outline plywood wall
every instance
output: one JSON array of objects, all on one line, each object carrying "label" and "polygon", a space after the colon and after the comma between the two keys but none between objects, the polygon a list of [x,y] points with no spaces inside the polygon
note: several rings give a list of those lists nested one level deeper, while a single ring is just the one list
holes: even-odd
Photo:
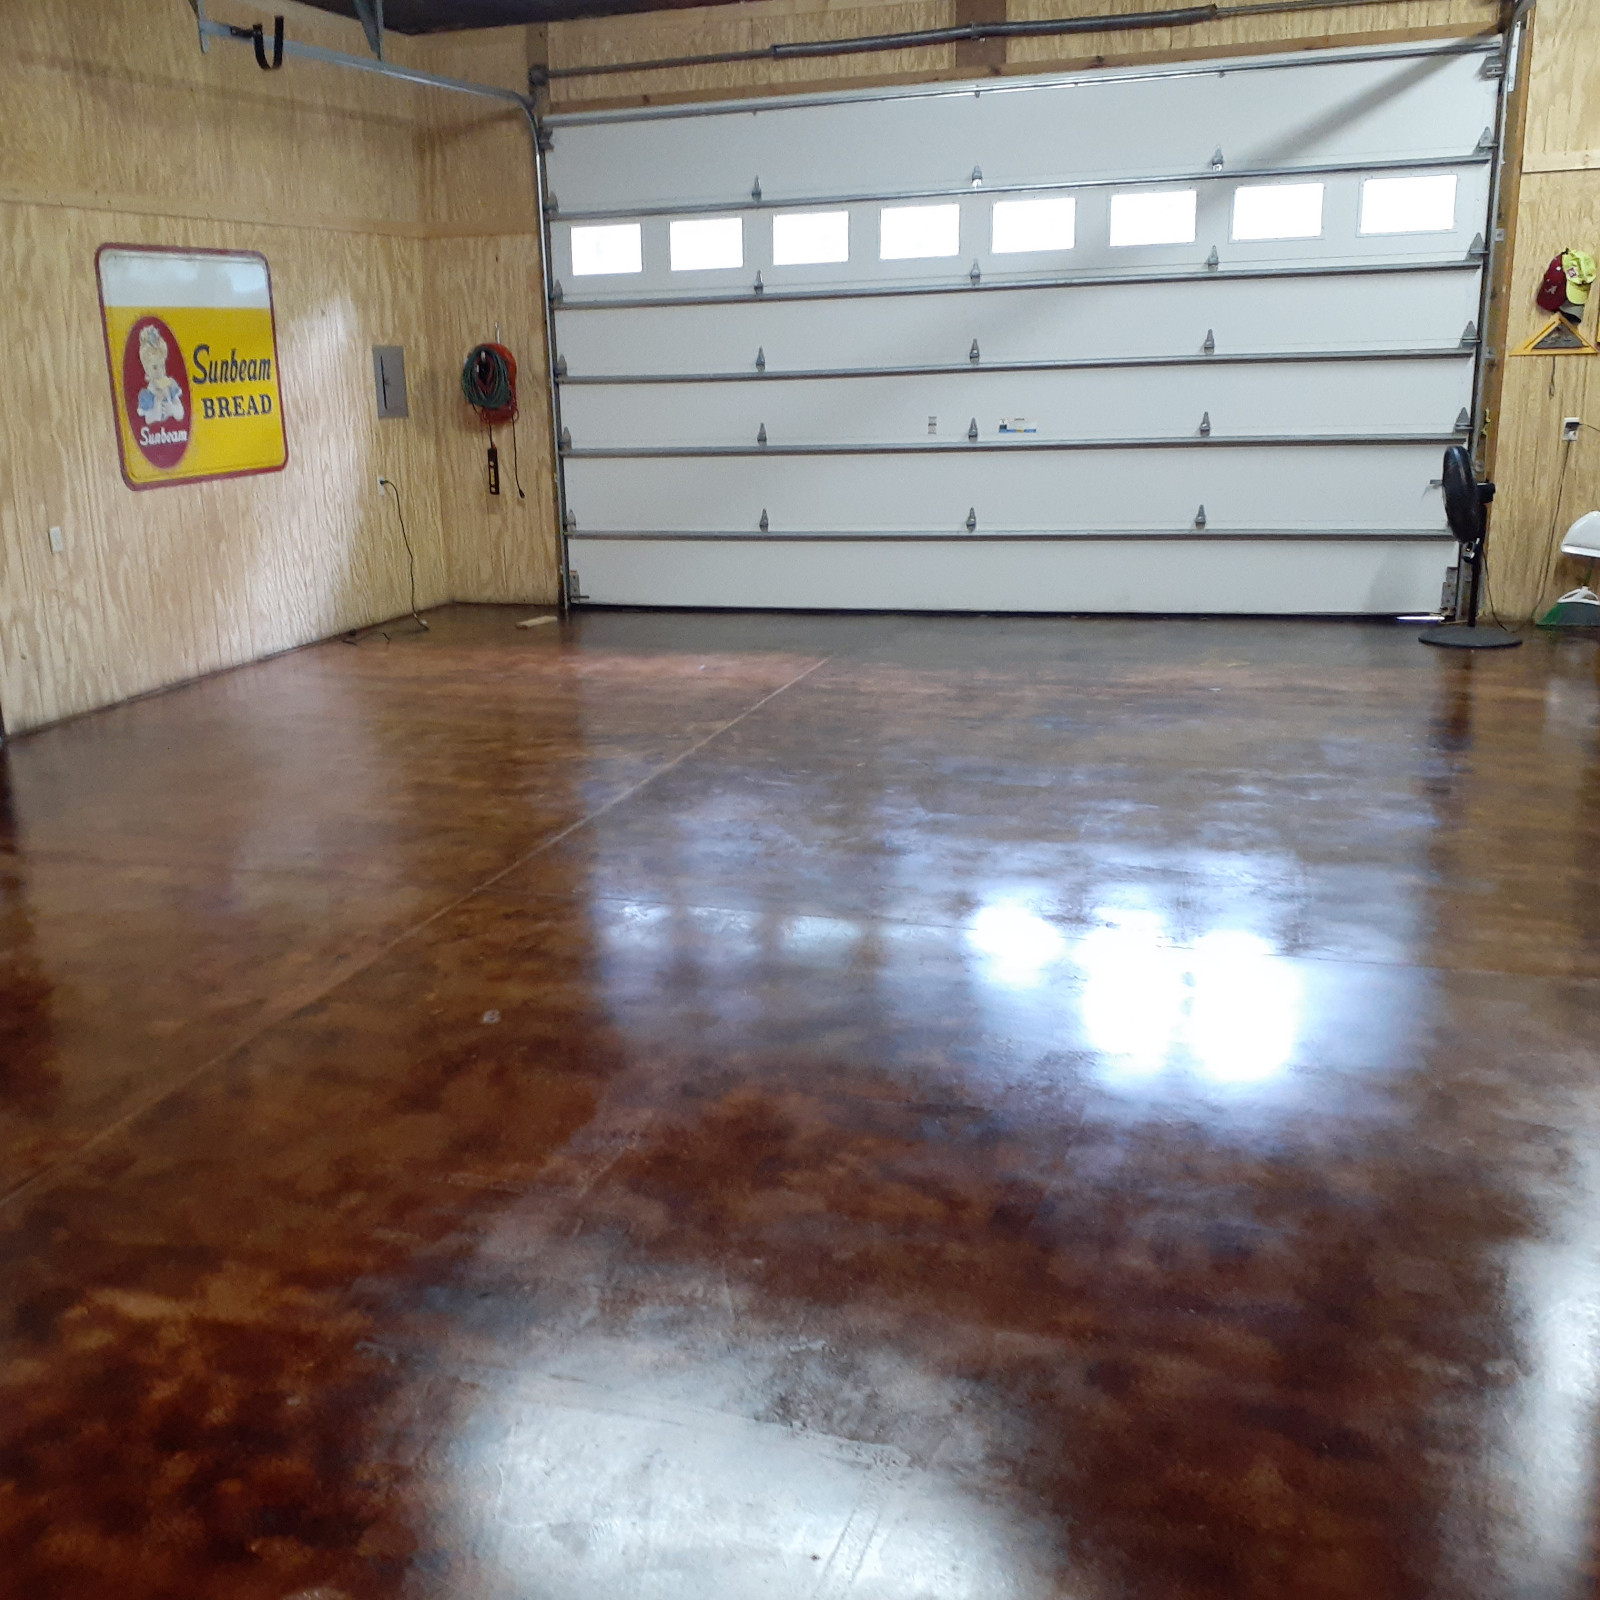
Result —
[{"label": "plywood wall", "polygon": [[[7,133],[0,145],[0,335],[18,357],[0,366],[0,712],[12,732],[406,611],[410,578],[391,500],[376,491],[379,471],[401,484],[423,606],[450,598],[554,601],[557,561],[539,298],[538,224],[525,119],[491,105],[303,62],[263,75],[247,49],[218,43],[201,55],[191,13],[181,0],[45,0],[7,7],[8,47],[0,56]],[[119,477],[92,259],[106,240],[261,250],[272,268],[291,463],[283,474],[133,494]],[[458,393],[461,359],[498,321],[523,363],[523,502],[486,495],[480,438]],[[392,41],[397,54],[431,70],[522,85],[530,43],[524,29],[448,41]],[[379,423],[371,393],[371,344],[406,346],[412,417]],[[284,6],[290,37],[364,54],[360,29],[291,3]],[[217,0],[208,8],[224,20],[257,21],[261,11]],[[50,526],[64,529],[64,553],[49,550]]]},{"label": "plywood wall", "polygon": [[[1586,579],[1588,567],[1558,556],[1560,537],[1579,514],[1600,508],[1600,358],[1511,358],[1505,364],[1494,472],[1499,489],[1490,546],[1494,598],[1502,612],[1517,619],[1540,614],[1556,596]],[[1509,304],[1507,346],[1515,348],[1549,317],[1535,305],[1535,291],[1551,258],[1571,244],[1600,256],[1600,12],[1591,0],[1541,0],[1535,14],[1515,246],[1506,290]],[[1561,420],[1581,416],[1588,425],[1574,445],[1561,443]],[[1599,297],[1585,324],[1592,338],[1600,331]]]},{"label": "plywood wall", "polygon": [[[1245,53],[1294,46],[1313,47],[1372,36],[1457,34],[1494,26],[1499,0],[1375,0],[1369,5],[1311,8],[1295,13],[1132,31],[1113,30],[985,44],[943,44],[911,50],[810,59],[712,65],[554,80],[549,91],[552,108],[660,103],[720,97],[733,93],[792,93],[850,82],[883,82],[1081,67],[1137,60]],[[843,0],[759,0],[749,3],[551,24],[548,39],[550,66],[566,68],[765,48],[778,42],[885,34],[950,26],[975,20],[1038,20],[1180,10],[1175,0]]]}]

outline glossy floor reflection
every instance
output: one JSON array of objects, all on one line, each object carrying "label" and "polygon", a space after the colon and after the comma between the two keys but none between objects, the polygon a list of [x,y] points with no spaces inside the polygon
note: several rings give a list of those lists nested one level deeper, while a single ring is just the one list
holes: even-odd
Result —
[{"label": "glossy floor reflection", "polygon": [[1600,736],[1593,642],[1547,638],[1484,660],[1426,651],[1390,625],[598,614],[520,634],[504,609],[442,611],[430,635],[324,646],[15,742],[6,754],[0,890],[0,1596],[263,1599],[861,1596],[876,1600],[1573,1599],[1593,1593],[1600,1287]]}]

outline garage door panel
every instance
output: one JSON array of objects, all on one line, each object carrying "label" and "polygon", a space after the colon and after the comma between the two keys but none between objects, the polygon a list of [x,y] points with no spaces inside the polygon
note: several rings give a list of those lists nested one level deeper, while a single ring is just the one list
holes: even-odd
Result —
[{"label": "garage door panel", "polygon": [[1215,436],[1279,434],[1290,416],[1296,434],[1400,432],[1419,426],[1446,435],[1471,397],[1471,362],[1457,357],[1449,361],[1331,364],[1289,363],[1267,367],[1221,365],[1103,371],[1001,372],[927,376],[632,386],[570,386],[563,393],[563,420],[577,446],[588,448],[646,443],[669,446],[750,444],[763,426],[771,444],[862,442],[908,443],[927,438],[932,427],[945,438],[964,436],[974,419],[983,438],[997,436],[1002,421],[1034,430],[1028,437],[1058,440],[1189,436],[1207,414]]},{"label": "garage door panel", "polygon": [[[1201,270],[1215,247],[1220,269],[1296,268],[1333,261],[1349,265],[1461,260],[1481,230],[1490,180],[1486,166],[1479,164],[1449,169],[1457,185],[1453,227],[1418,234],[1364,234],[1359,230],[1363,173],[1340,173],[1321,178],[1323,229],[1314,239],[1233,240],[1232,214],[1238,179],[1221,177],[1189,182],[1196,193],[1194,239],[1169,245],[1112,244],[1111,212],[1118,190],[1084,188],[1067,192],[1074,204],[1074,244],[1068,249],[996,254],[991,247],[995,192],[981,188],[942,200],[959,212],[958,246],[953,255],[929,259],[883,260],[879,257],[881,204],[838,204],[848,217],[849,260],[824,266],[775,265],[772,214],[752,209],[723,219],[739,223],[742,254],[737,267],[690,272],[672,268],[670,217],[646,217],[640,222],[642,271],[582,278],[571,275],[572,223],[559,222],[552,232],[556,274],[576,298],[604,300],[737,294],[752,289],[758,269],[767,290],[965,283],[975,264],[982,279]],[[1013,198],[1040,199],[1036,190]]]},{"label": "garage door panel", "polygon": [[773,532],[958,531],[972,508],[982,529],[997,532],[1187,528],[1204,503],[1210,527],[1238,530],[1326,530],[1334,507],[1339,528],[1441,530],[1444,520],[1439,494],[1428,485],[1438,473],[1439,450],[1427,445],[1365,449],[1342,447],[1256,449],[1219,447],[1125,451],[976,453],[815,457],[762,456],[568,459],[567,500],[581,531],[754,531],[764,510]]},{"label": "garage door panel", "polygon": [[1386,275],[1380,281],[1326,276],[1275,284],[1203,279],[1186,283],[1086,286],[1063,289],[983,290],[963,294],[784,302],[772,299],[720,305],[563,312],[558,320],[559,349],[573,375],[635,375],[750,371],[763,350],[769,371],[965,362],[975,338],[983,359],[992,362],[1158,356],[1199,352],[1210,330],[1220,353],[1454,346],[1478,313],[1479,277],[1475,270]]},{"label": "garage door panel", "polygon": [[[554,117],[555,142],[548,161],[552,185],[566,210],[624,208],[651,200],[684,207],[743,199],[758,175],[767,201],[965,184],[978,164],[988,185],[1056,180],[1063,151],[1072,151],[1082,177],[1142,176],[1205,170],[1218,146],[1237,168],[1458,155],[1471,151],[1494,116],[1496,86],[1480,77],[1481,52],[1419,60],[1371,59],[1304,70],[1239,63],[1198,74],[1052,80],[826,104],[769,107],[717,116],[689,115],[628,122]],[[1109,120],[1115,123],[1116,140],[1104,137]]]},{"label": "garage door panel", "polygon": [[765,543],[734,541],[695,545],[666,541],[574,540],[572,558],[587,599],[600,604],[628,605],[1036,612],[1398,614],[1436,607],[1454,545],[1441,541],[1350,544],[1279,544],[1225,540],[1022,543],[1011,541],[916,543]]}]

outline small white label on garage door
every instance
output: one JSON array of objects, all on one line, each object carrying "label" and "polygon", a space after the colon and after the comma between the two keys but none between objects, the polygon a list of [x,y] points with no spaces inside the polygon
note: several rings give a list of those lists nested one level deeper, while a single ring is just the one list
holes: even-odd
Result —
[{"label": "small white label on garage door", "polygon": [[1024,418],[1001,418],[998,431],[1002,434],[1036,434],[1038,430],[1035,420]]}]

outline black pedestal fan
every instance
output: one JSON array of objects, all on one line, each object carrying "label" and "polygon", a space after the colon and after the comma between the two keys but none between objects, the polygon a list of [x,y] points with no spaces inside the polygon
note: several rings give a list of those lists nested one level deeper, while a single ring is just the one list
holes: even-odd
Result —
[{"label": "black pedestal fan", "polygon": [[1468,449],[1456,444],[1444,452],[1442,486],[1449,529],[1460,545],[1459,561],[1467,564],[1469,575],[1466,621],[1425,629],[1418,634],[1419,641],[1435,646],[1474,649],[1505,648],[1519,646],[1522,641],[1503,627],[1477,624],[1484,569],[1484,549],[1487,533],[1487,506],[1494,496],[1494,483],[1476,481]]}]

